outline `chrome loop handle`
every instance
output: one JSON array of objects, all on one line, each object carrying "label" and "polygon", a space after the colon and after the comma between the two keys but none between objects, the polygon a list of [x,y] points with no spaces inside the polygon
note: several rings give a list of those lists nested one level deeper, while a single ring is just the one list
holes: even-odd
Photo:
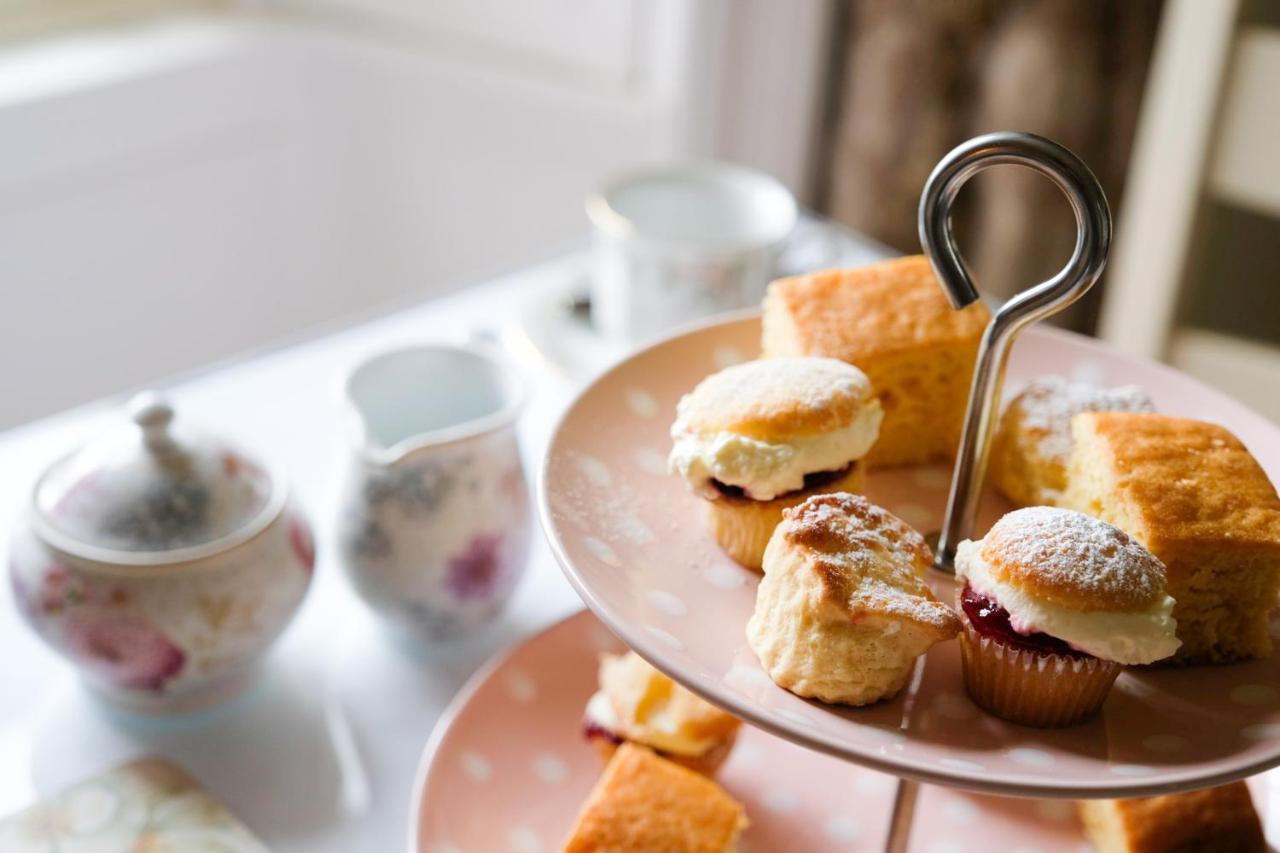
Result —
[{"label": "chrome loop handle", "polygon": [[1048,177],[1066,195],[1075,215],[1078,233],[1070,261],[1057,275],[1012,297],[997,310],[984,333],[978,353],[945,516],[936,551],[935,568],[952,573],[956,546],[971,533],[979,502],[988,453],[997,416],[1007,357],[1013,340],[1022,329],[1071,305],[1087,292],[1105,268],[1111,236],[1111,217],[1105,195],[1095,176],[1079,158],[1059,144],[1031,133],[999,132],[976,137],[955,148],[938,163],[926,183],[920,201],[918,224],[922,247],[952,306],[960,310],[980,297],[957,248],[951,226],[951,208],[962,185],[977,172],[994,165],[1013,164],[1025,166]]}]

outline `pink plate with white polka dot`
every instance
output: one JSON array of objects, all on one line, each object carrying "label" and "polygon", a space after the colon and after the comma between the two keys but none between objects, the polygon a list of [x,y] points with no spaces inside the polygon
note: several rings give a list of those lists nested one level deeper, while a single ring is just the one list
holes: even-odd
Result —
[{"label": "pink plate with white polka dot", "polygon": [[[676,401],[708,373],[758,353],[759,318],[750,315],[702,326],[643,350],[600,377],[570,407],[551,442],[540,483],[542,520],[553,550],[582,599],[616,634],[661,670],[718,705],[781,737],[891,774],[981,791],[1022,796],[1125,797],[1203,787],[1253,774],[1280,764],[1280,658],[1231,666],[1127,671],[1120,677],[1101,714],[1086,723],[1059,730],[1038,730],[1005,723],[977,709],[964,694],[956,642],[938,644],[923,658],[909,687],[894,700],[857,710],[805,701],[773,685],[745,641],[744,627],[753,609],[757,576],[724,556],[704,526],[701,502],[664,469]],[[1135,383],[1148,390],[1160,411],[1218,421],[1239,435],[1275,481],[1280,475],[1280,429],[1231,399],[1170,368],[1125,357],[1090,339],[1048,328],[1031,328],[1012,350],[1006,387],[1015,389],[1033,377],[1054,373],[1111,385]],[[939,528],[950,474],[945,467],[871,471],[867,495],[925,533]],[[990,494],[979,516],[979,536],[1008,506]],[[955,600],[951,578],[932,578],[941,600]]]},{"label": "pink plate with white polka dot", "polygon": [[[600,759],[581,734],[582,707],[596,687],[597,653],[624,648],[591,614],[583,611],[540,633],[485,668],[460,695],[433,734],[426,752],[415,793],[410,849],[422,853],[456,853],[460,851],[558,851],[601,770]],[[741,841],[746,851],[877,851],[883,848],[894,791],[893,777],[806,750],[757,729],[745,727],[717,780],[746,807],[751,825]],[[991,840],[999,840],[1001,849],[1031,851],[1086,851],[1072,804],[1059,800],[1029,803],[924,785],[917,803],[912,853],[959,853],[989,849]]]}]

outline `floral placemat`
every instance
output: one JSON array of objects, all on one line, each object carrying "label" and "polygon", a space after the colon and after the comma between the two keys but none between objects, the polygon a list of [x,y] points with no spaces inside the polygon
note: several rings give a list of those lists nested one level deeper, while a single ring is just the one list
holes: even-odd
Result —
[{"label": "floral placemat", "polygon": [[85,781],[0,821],[0,850],[10,853],[52,853],[66,851],[85,853],[267,853],[268,848],[213,797],[181,769],[166,760],[152,757],[137,760]]}]

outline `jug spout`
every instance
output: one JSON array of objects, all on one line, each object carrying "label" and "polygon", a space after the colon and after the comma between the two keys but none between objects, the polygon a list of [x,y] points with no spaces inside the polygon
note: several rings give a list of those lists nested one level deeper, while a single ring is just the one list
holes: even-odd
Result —
[{"label": "jug spout", "polygon": [[355,451],[369,464],[382,467],[398,464],[418,450],[458,441],[513,424],[524,401],[523,385],[515,371],[496,356],[477,347],[459,347],[439,345],[408,348],[385,353],[362,362],[351,372],[343,386],[346,427]]}]

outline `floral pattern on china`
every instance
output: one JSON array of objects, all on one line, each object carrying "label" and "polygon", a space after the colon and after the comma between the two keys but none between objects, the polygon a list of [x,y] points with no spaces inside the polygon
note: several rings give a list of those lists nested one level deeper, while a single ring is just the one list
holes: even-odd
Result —
[{"label": "floral pattern on china", "polygon": [[347,378],[345,392],[352,453],[348,456],[337,528],[340,559],[358,593],[393,628],[414,638],[435,640],[461,636],[491,621],[508,601],[520,577],[529,550],[531,518],[514,423],[524,397],[516,376],[504,363],[480,347],[425,346],[384,353],[358,365]]},{"label": "floral pattern on china", "polygon": [[29,512],[16,528],[11,545],[11,581],[21,614],[48,644],[78,667],[92,688],[114,703],[145,712],[178,712],[197,709],[231,697],[248,683],[259,659],[296,611],[309,585],[316,558],[311,528],[289,501],[283,478],[225,443],[175,425],[172,407],[152,393],[131,401],[132,423],[122,424],[52,464],[38,480]]}]

